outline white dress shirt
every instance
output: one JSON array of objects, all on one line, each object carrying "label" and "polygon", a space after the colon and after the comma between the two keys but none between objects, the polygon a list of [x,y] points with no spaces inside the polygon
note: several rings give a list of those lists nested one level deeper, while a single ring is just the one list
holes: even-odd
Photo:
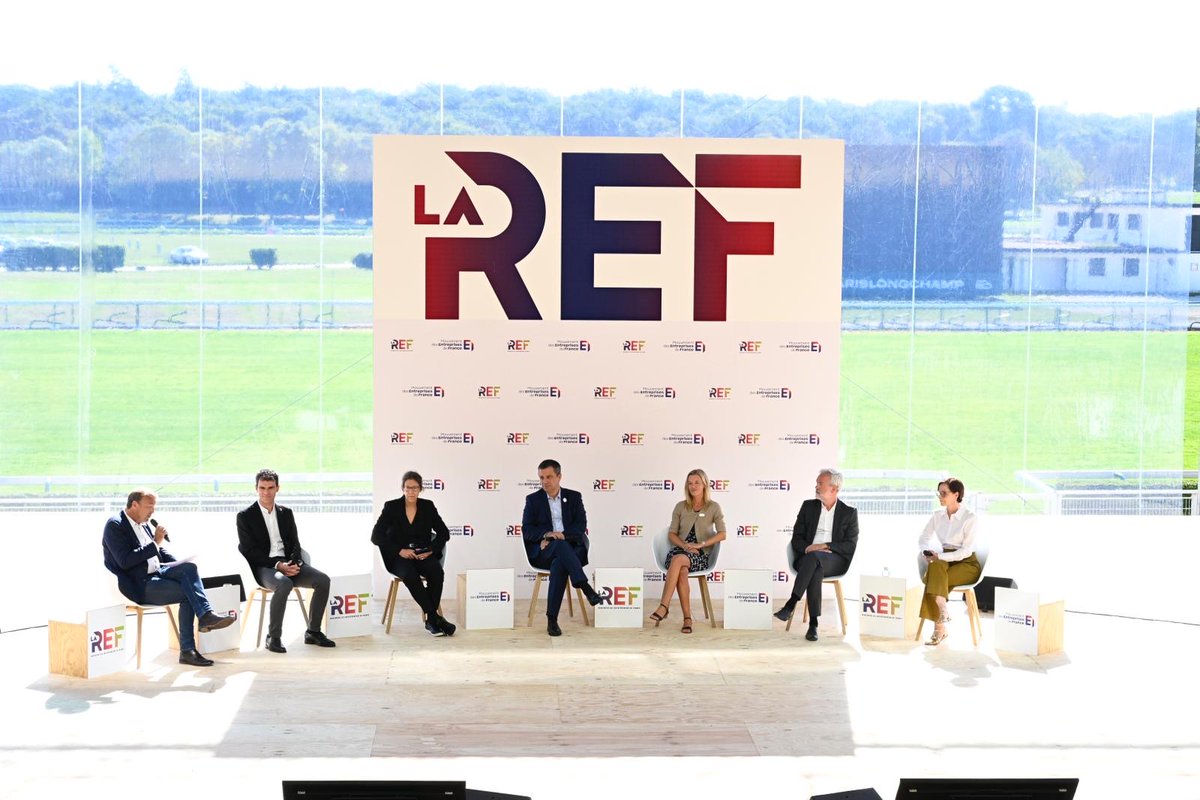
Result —
[{"label": "white dress shirt", "polygon": [[821,505],[821,510],[817,526],[814,535],[813,544],[829,544],[832,540],[832,531],[834,512],[836,508],[836,501],[833,508],[826,508],[823,502]]},{"label": "white dress shirt", "polygon": [[547,493],[552,520],[552,527],[555,532],[564,532],[562,505],[563,497],[561,489],[556,497],[551,498]]},{"label": "white dress shirt", "polygon": [[[966,559],[975,553],[978,516],[961,504],[952,516],[943,509],[937,510],[926,525],[919,539],[919,549],[923,551],[928,550],[939,554],[939,559],[950,562]],[[958,548],[952,552],[947,552],[946,547]]]},{"label": "white dress shirt", "polygon": [[[123,512],[133,529],[139,541],[139,544],[143,547],[148,544],[155,544],[154,537],[146,525],[136,523],[129,517],[127,513]],[[147,574],[152,574],[157,573],[161,565],[160,560],[156,554],[146,561],[147,570]]]},{"label": "white dress shirt", "polygon": [[286,553],[285,547],[279,530],[277,514],[275,513],[275,509],[269,511],[259,502],[259,508],[262,513],[271,544],[270,556],[279,558],[283,557]]}]

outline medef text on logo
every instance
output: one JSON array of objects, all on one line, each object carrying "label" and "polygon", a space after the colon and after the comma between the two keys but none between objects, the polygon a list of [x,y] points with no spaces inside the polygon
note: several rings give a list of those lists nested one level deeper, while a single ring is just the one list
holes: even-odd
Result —
[{"label": "medef text on logo", "polygon": [[442,339],[437,341],[433,344],[434,348],[445,351],[471,352],[475,350],[475,343],[469,339]]},{"label": "medef text on logo", "polygon": [[414,340],[410,338],[406,339],[400,338],[394,338],[390,340],[390,349],[393,351],[406,352],[410,352],[414,350]]},{"label": "medef text on logo", "polygon": [[571,445],[590,445],[590,434],[583,432],[576,433],[564,433],[552,434],[547,437],[547,440],[558,444]]},{"label": "medef text on logo", "polygon": [[462,433],[440,433],[432,437],[432,440],[444,444],[460,444],[473,445],[475,441],[474,433],[464,432]]},{"label": "medef text on logo", "polygon": [[508,445],[521,446],[526,446],[530,444],[531,433],[527,432],[508,432],[506,439]]},{"label": "medef text on logo", "polygon": [[731,481],[728,479],[710,479],[710,487],[713,492],[725,492],[731,490]]},{"label": "medef text on logo", "polygon": [[629,432],[621,434],[621,444],[624,446],[644,446],[645,438],[645,432]]},{"label": "medef text on logo", "polygon": [[402,390],[402,394],[415,397],[430,398],[441,398],[445,397],[445,389],[441,386],[431,385],[433,386],[411,386]]},{"label": "medef text on logo", "polygon": [[608,492],[615,491],[616,485],[616,479],[606,478],[604,479],[595,479],[593,483],[593,492]]},{"label": "medef text on logo", "polygon": [[740,446],[759,446],[761,441],[761,434],[757,433],[739,433],[737,436],[737,444]]},{"label": "medef text on logo", "polygon": [[617,392],[617,386],[595,386],[593,392],[593,398],[598,399],[615,399]]},{"label": "medef text on logo", "polygon": [[498,478],[478,478],[477,490],[483,492],[495,492],[500,491],[501,480]]},{"label": "medef text on logo", "polygon": [[413,432],[391,432],[390,443],[393,445],[413,445],[415,437]]},{"label": "medef text on logo", "polygon": [[738,353],[759,353],[763,352],[763,341],[759,340],[741,340],[738,345]]},{"label": "medef text on logo", "polygon": [[477,395],[479,398],[492,399],[496,399],[500,397],[501,393],[501,386],[497,385],[479,385]]},{"label": "medef text on logo", "polygon": [[704,435],[700,433],[677,433],[664,436],[662,440],[670,444],[681,445],[702,445],[706,442]]},{"label": "medef text on logo", "polygon": [[718,400],[727,400],[733,398],[733,391],[732,387],[722,386],[710,387],[708,393],[708,398]]},{"label": "medef text on logo", "polygon": [[506,350],[509,352],[530,352],[532,348],[530,339],[508,339]]},{"label": "medef text on logo", "polygon": [[745,525],[739,525],[736,529],[736,537],[757,537],[759,528],[758,525],[749,524]]},{"label": "medef text on logo", "polygon": [[622,352],[627,353],[643,353],[647,352],[647,344],[646,340],[636,339],[625,339],[622,344]]},{"label": "medef text on logo", "polygon": [[750,393],[752,396],[765,399],[772,399],[789,400],[793,398],[793,393],[790,387],[759,387]]},{"label": "medef text on logo", "polygon": [[565,352],[590,352],[592,348],[590,341],[586,340],[578,339],[573,340],[569,339],[562,339],[549,343],[548,347],[553,350]]},{"label": "medef text on logo", "polygon": [[506,528],[506,538],[522,538],[523,534],[522,525],[518,524],[513,525],[508,525]]},{"label": "medef text on logo", "polygon": [[781,436],[778,440],[786,444],[801,446],[812,446],[819,445],[821,441],[819,435],[814,433],[803,434],[801,433],[792,433]]},{"label": "medef text on logo", "polygon": [[634,482],[633,488],[640,489],[646,491],[675,491],[675,482],[671,479],[662,479],[660,480],[639,480]]},{"label": "medef text on logo", "polygon": [[622,525],[620,534],[622,537],[633,538],[640,538],[643,534],[644,526],[640,524],[628,524],[626,525]]}]

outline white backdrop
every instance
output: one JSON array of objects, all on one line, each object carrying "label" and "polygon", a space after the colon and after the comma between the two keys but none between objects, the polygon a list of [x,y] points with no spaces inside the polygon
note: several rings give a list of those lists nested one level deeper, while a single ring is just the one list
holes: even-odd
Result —
[{"label": "white backdrop", "polygon": [[400,476],[417,469],[453,534],[446,569],[517,567],[517,595],[528,598],[533,577],[520,542],[523,496],[537,489],[536,464],[549,457],[563,464],[563,486],[582,491],[589,522],[592,566],[646,568],[648,583],[661,578],[650,555],[650,539],[666,528],[690,468],[705,468],[727,521],[730,542],[722,549],[720,567],[772,567],[787,578],[777,534],[788,532],[819,468],[837,459],[843,145],[825,141],[378,137],[375,155],[375,508],[399,493]]}]

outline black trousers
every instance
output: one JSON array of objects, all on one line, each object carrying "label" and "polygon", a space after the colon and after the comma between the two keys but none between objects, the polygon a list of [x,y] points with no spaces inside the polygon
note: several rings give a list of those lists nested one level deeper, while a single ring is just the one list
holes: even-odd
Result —
[{"label": "black trousers", "polygon": [[839,576],[845,574],[849,566],[849,561],[841,555],[827,551],[815,551],[799,555],[793,566],[796,571],[796,581],[789,603],[797,603],[802,593],[807,595],[807,600],[810,623],[814,625],[821,611],[822,589],[822,581],[827,576]]},{"label": "black trousers", "polygon": [[436,614],[441,601],[444,583],[444,569],[438,560],[432,556],[423,560],[398,558],[388,565],[389,572],[401,580],[426,616]]}]

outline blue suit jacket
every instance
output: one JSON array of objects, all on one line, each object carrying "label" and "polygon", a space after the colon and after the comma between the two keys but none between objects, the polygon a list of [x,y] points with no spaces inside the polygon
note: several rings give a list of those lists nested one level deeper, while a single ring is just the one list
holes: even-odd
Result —
[{"label": "blue suit jacket", "polygon": [[[529,560],[533,561],[541,551],[541,541],[544,535],[553,530],[553,526],[549,500],[545,491],[539,489],[526,497],[522,520],[522,533]],[[577,552],[581,550],[580,561],[584,566],[588,563],[586,553],[588,547],[587,534],[587,518],[581,494],[577,491],[560,487],[564,533],[566,541],[574,546]]]},{"label": "blue suit jacket", "polygon": [[135,603],[142,603],[145,599],[145,584],[150,576],[146,569],[146,562],[155,555],[164,563],[175,561],[174,557],[163,548],[152,543],[142,546],[128,519],[122,511],[108,520],[105,526],[102,541],[105,567],[117,577],[119,589],[124,596]]}]

